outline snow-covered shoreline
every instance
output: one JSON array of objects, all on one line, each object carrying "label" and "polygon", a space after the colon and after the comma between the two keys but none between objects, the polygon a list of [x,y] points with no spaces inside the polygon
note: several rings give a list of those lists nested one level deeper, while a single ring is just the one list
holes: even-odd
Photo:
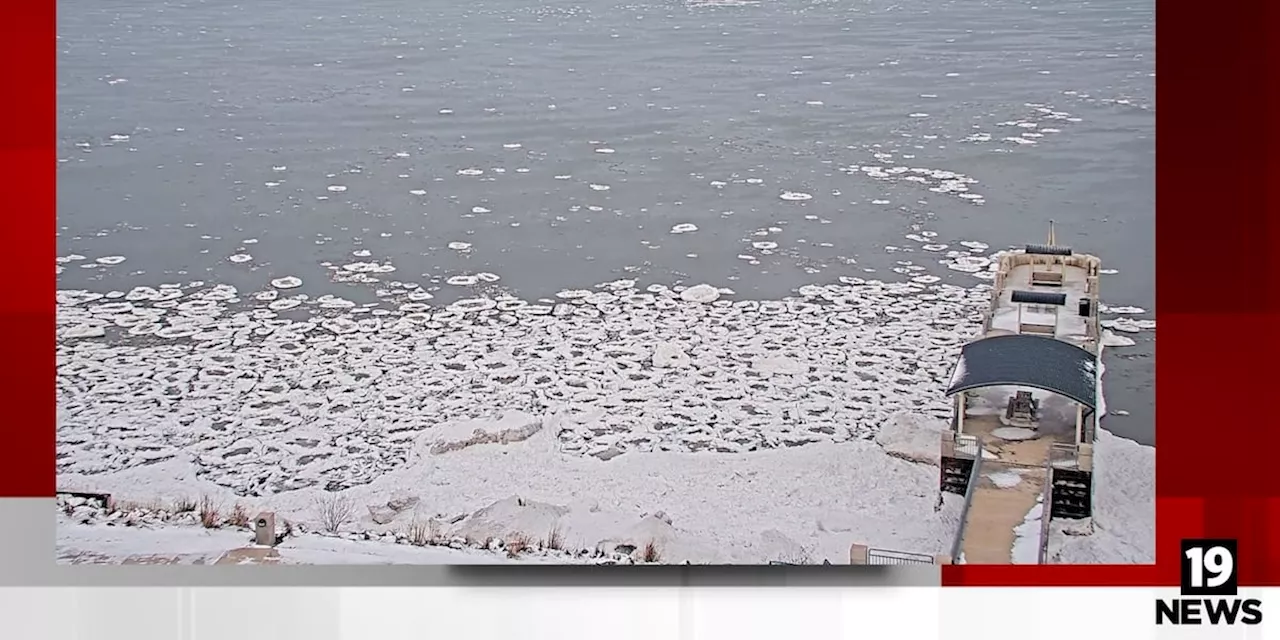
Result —
[{"label": "snow-covered shoreline", "polygon": [[[851,542],[940,553],[949,545],[958,522],[955,500],[937,512],[937,467],[894,459],[872,443],[823,444],[744,455],[670,453],[623,457],[607,462],[562,455],[547,431],[520,443],[480,445],[411,465],[341,493],[356,506],[352,521],[343,524],[343,530],[394,534],[422,521],[436,521],[444,537],[464,536],[470,539],[519,535],[540,538],[557,529],[567,550],[594,549],[610,541],[640,546],[651,540],[661,548],[664,561],[755,563],[789,559],[846,562]],[[194,478],[186,464],[170,462],[99,477],[65,477],[60,480],[63,490],[90,488],[144,503],[170,501],[175,496],[208,496],[225,512],[237,503],[250,512],[272,510],[280,517],[319,529],[320,511],[330,494],[320,489],[304,489],[261,498],[238,497],[221,487]],[[412,497],[415,506],[382,525],[375,521],[375,511],[396,497]]]}]

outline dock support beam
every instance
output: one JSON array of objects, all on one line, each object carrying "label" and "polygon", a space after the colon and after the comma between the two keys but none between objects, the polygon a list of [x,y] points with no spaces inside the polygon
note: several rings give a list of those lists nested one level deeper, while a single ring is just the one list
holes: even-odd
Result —
[{"label": "dock support beam", "polygon": [[1076,408],[1075,443],[1078,450],[1083,440],[1084,416],[1084,406],[1077,403]]}]

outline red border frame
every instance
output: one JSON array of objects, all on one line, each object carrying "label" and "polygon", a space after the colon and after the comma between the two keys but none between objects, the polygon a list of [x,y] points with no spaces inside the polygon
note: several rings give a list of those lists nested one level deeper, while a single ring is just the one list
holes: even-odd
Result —
[{"label": "red border frame", "polygon": [[56,175],[56,3],[52,0],[14,4],[6,9],[4,37],[0,39],[0,47],[10,70],[3,103],[4,120],[10,123],[7,134],[0,139],[0,167],[16,187],[5,191],[7,222],[2,226],[5,247],[16,257],[15,264],[30,265],[31,271],[6,281],[7,295],[0,297],[0,327],[7,338],[3,351],[6,362],[0,368],[0,384],[7,410],[0,427],[6,433],[0,452],[0,497],[52,496],[55,490],[56,422],[55,300],[56,278],[53,267],[56,250],[55,225]]},{"label": "red border frame", "polygon": [[1170,586],[1179,585],[1179,540],[1194,537],[1237,538],[1239,543],[1241,585],[1280,586],[1280,478],[1272,475],[1280,449],[1280,419],[1235,408],[1231,398],[1273,398],[1278,377],[1271,369],[1280,357],[1277,254],[1270,247],[1280,245],[1280,214],[1275,200],[1267,200],[1267,179],[1276,180],[1274,159],[1268,168],[1268,148],[1280,142],[1275,128],[1262,140],[1262,114],[1274,112],[1280,87],[1274,80],[1276,52],[1267,50],[1267,35],[1277,21],[1272,0],[1239,0],[1213,11],[1191,2],[1167,2],[1157,8],[1157,98],[1161,108],[1157,122],[1157,279],[1159,354],[1157,362],[1157,564],[1141,566],[946,566],[942,573],[945,586],[1091,586],[1114,585]]},{"label": "red border frame", "polygon": [[[1268,146],[1280,144],[1280,132],[1265,129],[1265,114],[1276,111],[1280,84],[1265,80],[1276,77],[1275,51],[1268,51],[1266,35],[1276,20],[1267,0],[1238,0],[1229,7],[1208,11],[1192,2],[1167,2],[1158,9],[1160,51],[1157,96],[1163,107],[1158,124],[1158,281],[1160,350],[1158,408],[1160,412],[1157,485],[1157,566],[946,566],[942,572],[944,585],[1177,585],[1177,542],[1184,537],[1234,537],[1240,543],[1242,585],[1280,585],[1280,550],[1272,550],[1280,535],[1280,481],[1270,474],[1280,447],[1280,423],[1269,415],[1234,410],[1230,398],[1269,398],[1276,378],[1270,364],[1280,360],[1279,268],[1268,247],[1280,246],[1280,210],[1267,198]],[[20,3],[8,10],[6,36],[0,42],[13,69],[4,111],[11,130],[0,142],[0,163],[21,189],[8,190],[9,219],[4,229],[9,250],[35,271],[8,281],[9,295],[0,298],[0,322],[10,339],[4,348],[9,361],[0,371],[0,385],[9,401],[5,445],[0,450],[0,497],[48,497],[55,491],[54,292],[56,169],[56,3]],[[1215,405],[1223,407],[1220,418],[1209,417]]]}]

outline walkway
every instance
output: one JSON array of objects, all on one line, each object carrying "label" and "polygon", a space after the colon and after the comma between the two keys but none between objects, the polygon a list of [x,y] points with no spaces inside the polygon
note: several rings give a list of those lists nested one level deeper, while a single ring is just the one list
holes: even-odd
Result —
[{"label": "walkway", "polygon": [[1034,508],[1042,493],[1046,479],[1044,468],[1021,467],[990,461],[984,463],[967,516],[961,550],[966,564],[1012,564],[1015,540],[1015,529],[1023,523],[1029,511]]},{"label": "walkway", "polygon": [[57,560],[58,564],[126,565],[228,565],[259,564],[279,564],[280,560],[278,552],[274,549],[258,547],[238,548],[221,554],[134,554],[122,556],[110,556],[90,551],[77,551],[60,555]]},{"label": "walkway", "polygon": [[1069,442],[1060,425],[1050,433],[1042,432],[1031,438],[1020,440],[1005,440],[997,436],[1003,426],[996,416],[968,416],[965,421],[965,433],[980,436],[986,445],[979,478],[966,518],[962,548],[965,564],[1013,564],[1013,550],[1016,536],[1014,531],[1024,520],[1040,499],[1047,481],[1045,465],[1053,442]]}]

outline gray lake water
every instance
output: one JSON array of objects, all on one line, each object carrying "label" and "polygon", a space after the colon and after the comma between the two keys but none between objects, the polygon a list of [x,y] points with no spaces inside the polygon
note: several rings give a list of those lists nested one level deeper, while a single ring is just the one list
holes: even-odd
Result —
[{"label": "gray lake water", "polygon": [[[981,281],[948,269],[911,234],[957,250],[959,241],[982,241],[994,249],[1042,240],[1052,219],[1060,242],[1104,258],[1104,301],[1154,311],[1154,1],[1144,0],[953,1],[767,0],[757,3],[469,1],[401,0],[283,2],[63,0],[59,3],[59,252],[91,258],[63,269],[59,287],[103,290],[203,279],[258,291],[272,278],[298,275],[305,291],[373,301],[372,288],[329,282],[329,265],[364,260],[394,264],[396,278],[438,287],[441,300],[474,293],[441,282],[454,274],[493,273],[502,289],[530,298],[623,277],[666,284],[710,282],[746,297],[776,297],[844,275],[901,279],[891,270],[908,260],[959,285]],[[1154,337],[1148,331],[1108,356],[1109,429],[1148,444],[1154,441]],[[966,193],[947,188],[945,171],[971,180]],[[128,260],[109,267],[91,260],[113,254]]]}]

